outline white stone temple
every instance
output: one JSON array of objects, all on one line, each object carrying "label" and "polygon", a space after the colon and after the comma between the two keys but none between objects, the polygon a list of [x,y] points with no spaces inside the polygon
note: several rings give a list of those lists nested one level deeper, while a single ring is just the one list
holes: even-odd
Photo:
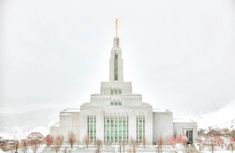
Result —
[{"label": "white stone temple", "polygon": [[53,136],[62,135],[66,138],[70,131],[74,132],[80,142],[83,142],[84,138],[87,137],[90,143],[95,143],[97,139],[101,140],[107,144],[116,144],[122,142],[128,142],[132,139],[139,143],[144,141],[148,144],[155,144],[157,140],[161,139],[166,140],[171,137],[177,136],[181,135],[187,137],[189,143],[193,143],[197,136],[197,123],[190,120],[174,120],[172,111],[166,110],[154,110],[150,104],[142,102],[142,95],[138,94],[132,93],[132,83],[124,81],[123,74],[123,64],[122,53],[119,42],[119,37],[116,35],[113,40],[113,46],[111,50],[111,56],[109,62],[109,81],[105,82],[101,82],[100,94],[92,94],[90,98],[90,102],[82,104],[79,109],[66,109],[60,113],[59,122],[50,128],[50,134]]}]

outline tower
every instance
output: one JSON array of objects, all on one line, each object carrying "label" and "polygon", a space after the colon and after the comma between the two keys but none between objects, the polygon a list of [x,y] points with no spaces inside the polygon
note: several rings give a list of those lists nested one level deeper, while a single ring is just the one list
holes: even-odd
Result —
[{"label": "tower", "polygon": [[113,46],[111,50],[111,55],[109,63],[109,81],[123,81],[123,60],[121,54],[121,49],[119,45],[118,28],[118,19],[115,20],[115,25],[116,29],[115,36],[113,39]]}]

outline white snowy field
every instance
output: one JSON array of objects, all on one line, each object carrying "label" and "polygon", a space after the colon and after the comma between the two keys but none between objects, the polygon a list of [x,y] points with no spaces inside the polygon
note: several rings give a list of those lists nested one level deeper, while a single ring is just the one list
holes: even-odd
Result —
[{"label": "white snowy field", "polygon": [[[18,153],[34,153],[33,150],[33,148],[32,147],[28,147],[26,151],[24,149],[20,148],[17,150]],[[43,151],[44,149],[45,151],[46,146],[47,145],[43,144],[39,146],[36,152],[37,153],[42,153]],[[17,151],[14,150],[9,151],[5,152],[0,149],[0,153],[15,153]]]},{"label": "white snowy field", "polygon": [[[218,151],[214,151],[214,153],[232,153],[232,151],[226,150],[220,150]],[[212,153],[212,151],[200,151],[200,153]]]},{"label": "white snowy field", "polygon": [[[87,149],[85,145],[74,145],[73,149],[70,148],[70,145],[66,144],[64,145],[62,145],[57,153],[96,153],[97,148],[95,147],[97,146],[90,145]],[[207,149],[207,151],[200,151],[190,148],[190,146],[187,150],[183,145],[177,145],[173,147],[173,146],[168,145],[164,145],[163,147],[162,145],[162,149],[161,153],[212,153],[212,151]],[[102,146],[100,150],[100,153],[129,153],[132,146],[128,145],[127,144],[124,148],[122,145],[120,152],[120,146],[118,145],[114,146]],[[137,146],[136,149],[136,153],[158,153],[157,147],[152,145],[150,146],[145,146],[147,147],[141,146]],[[54,147],[46,147],[46,145],[40,145],[40,146],[36,152],[37,153],[56,153],[55,149],[52,148]],[[214,153],[232,153],[232,151],[219,149],[221,150],[215,150]],[[29,147],[27,150],[27,153],[33,153],[34,153],[32,148]],[[15,153],[15,150],[6,152],[3,152],[0,148],[0,153]],[[18,153],[26,153],[23,149],[18,149]]]},{"label": "white snowy field", "polygon": [[[63,145],[60,149],[58,153],[95,153],[97,149],[96,146],[90,146],[87,148],[83,145],[75,145],[72,150],[69,145]],[[127,153],[131,152],[130,149],[132,149],[132,146],[126,145],[125,147],[116,145],[117,146],[102,146],[100,150],[101,153]],[[139,153],[156,153],[157,151],[157,150],[156,146],[150,146],[142,147],[144,146],[139,146],[137,147],[136,148],[136,152]],[[163,146],[162,151],[162,153],[175,153],[179,152],[179,153],[184,151],[184,147],[181,146],[175,147],[174,148],[170,146]],[[42,153],[56,153],[54,149],[50,148],[45,148]]]}]

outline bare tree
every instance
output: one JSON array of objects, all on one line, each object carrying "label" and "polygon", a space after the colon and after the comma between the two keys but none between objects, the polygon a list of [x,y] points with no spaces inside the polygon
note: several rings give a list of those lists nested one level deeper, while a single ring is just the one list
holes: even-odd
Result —
[{"label": "bare tree", "polygon": [[48,134],[45,138],[46,144],[48,148],[53,142],[53,137],[49,135]]},{"label": "bare tree", "polygon": [[58,153],[58,151],[59,151],[64,139],[63,136],[56,136],[54,143],[54,149],[56,153]]},{"label": "bare tree", "polygon": [[5,153],[7,150],[7,143],[5,142],[4,141],[1,147],[1,148]]},{"label": "bare tree", "polygon": [[102,141],[98,139],[96,141],[96,146],[97,148],[96,153],[100,153],[100,149],[102,144]]},{"label": "bare tree", "polygon": [[73,146],[76,142],[76,136],[71,130],[68,134],[68,141],[70,145],[71,149],[73,149]]},{"label": "bare tree", "polygon": [[176,143],[181,144],[184,146],[184,151],[187,152],[187,143],[188,141],[186,137],[187,136],[181,135],[177,136],[176,135],[175,141],[176,139]]},{"label": "bare tree", "polygon": [[83,140],[86,146],[86,148],[88,148],[89,142],[89,138],[86,134],[84,137],[84,140]]},{"label": "bare tree", "polygon": [[18,153],[19,143],[19,141],[18,140],[14,141],[14,144],[13,144],[15,151],[15,153]]},{"label": "bare tree", "polygon": [[175,137],[173,136],[171,137],[169,137],[168,140],[168,144],[173,145],[171,146],[175,147],[176,141],[176,135]]},{"label": "bare tree", "polygon": [[123,148],[123,152],[125,152],[125,148],[126,142],[127,141],[123,140],[121,142]]},{"label": "bare tree", "polygon": [[232,141],[230,140],[229,146],[231,146],[231,149],[232,153],[233,153],[234,149],[234,142],[230,142]]},{"label": "bare tree", "polygon": [[32,153],[36,153],[39,147],[40,142],[39,141],[38,139],[32,139],[30,142],[32,151],[34,152]]},{"label": "bare tree", "polygon": [[24,153],[27,153],[28,147],[28,141],[24,139],[24,140],[21,141],[22,146],[23,150]]},{"label": "bare tree", "polygon": [[209,143],[211,147],[211,152],[214,153],[214,144],[215,146],[214,142],[214,138],[212,137],[209,138]]},{"label": "bare tree", "polygon": [[131,139],[132,152],[135,153],[136,153],[136,140],[135,139]]},{"label": "bare tree", "polygon": [[147,142],[146,138],[145,139],[144,137],[142,142],[145,149]]},{"label": "bare tree", "polygon": [[235,130],[232,130],[229,135],[230,135],[230,144],[232,153],[233,153],[235,144]]},{"label": "bare tree", "polygon": [[162,150],[163,140],[161,136],[156,142],[157,147],[157,151],[158,153],[162,153]]},{"label": "bare tree", "polygon": [[214,153],[215,149],[216,144],[217,145],[220,145],[222,142],[222,140],[220,136],[215,136],[211,135],[213,136],[209,136],[209,144],[211,147],[211,152]]}]

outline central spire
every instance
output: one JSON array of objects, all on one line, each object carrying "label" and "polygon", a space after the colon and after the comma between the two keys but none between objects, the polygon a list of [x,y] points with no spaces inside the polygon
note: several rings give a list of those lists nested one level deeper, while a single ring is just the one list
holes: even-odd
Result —
[{"label": "central spire", "polygon": [[115,29],[116,31],[115,30],[116,37],[117,39],[118,35],[118,27],[119,19],[117,19],[119,18],[115,19]]},{"label": "central spire", "polygon": [[111,54],[110,63],[109,68],[110,66],[110,77],[109,75],[110,79],[108,80],[113,81],[123,81],[123,61],[121,55],[121,50],[119,46],[118,28],[119,21],[117,18],[115,21],[115,36],[113,40],[113,46],[111,50]]},{"label": "central spire", "polygon": [[119,42],[118,33],[119,19],[117,19],[119,18],[115,19],[115,36],[113,42],[113,47],[119,47]]}]

